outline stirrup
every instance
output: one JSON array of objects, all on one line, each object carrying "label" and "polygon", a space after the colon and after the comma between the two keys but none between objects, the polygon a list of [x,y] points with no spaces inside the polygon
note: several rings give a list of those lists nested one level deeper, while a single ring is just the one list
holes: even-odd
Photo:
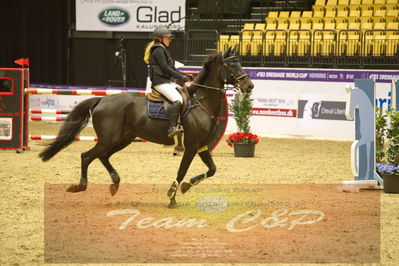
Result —
[{"label": "stirrup", "polygon": [[168,129],[168,136],[169,138],[173,138],[176,135],[180,133],[184,132],[183,127],[181,125],[177,125],[177,126],[172,127]]}]

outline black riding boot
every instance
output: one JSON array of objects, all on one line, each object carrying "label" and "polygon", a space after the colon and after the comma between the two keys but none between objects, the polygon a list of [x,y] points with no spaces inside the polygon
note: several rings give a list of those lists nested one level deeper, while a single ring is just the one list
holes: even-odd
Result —
[{"label": "black riding boot", "polygon": [[171,138],[175,136],[178,133],[183,131],[182,129],[178,127],[177,122],[181,107],[181,103],[179,101],[175,101],[169,106],[168,110],[169,118],[169,122],[168,137]]}]

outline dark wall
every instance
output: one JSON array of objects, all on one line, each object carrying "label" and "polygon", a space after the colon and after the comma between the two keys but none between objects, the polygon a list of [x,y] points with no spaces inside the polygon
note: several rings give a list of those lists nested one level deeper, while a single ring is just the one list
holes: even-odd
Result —
[{"label": "dark wall", "polygon": [[18,67],[13,61],[19,58],[30,58],[31,82],[52,83],[66,83],[66,77],[67,29],[67,0],[12,0],[12,1],[0,0],[0,67]]},{"label": "dark wall", "polygon": [[[122,70],[120,58],[114,55],[120,48],[119,40],[115,39],[105,39],[75,38],[71,40],[71,49],[72,53],[71,62],[71,79],[73,84],[88,85],[94,85],[103,86],[107,85],[118,86],[122,86]],[[132,39],[126,39],[127,63],[127,87],[145,87],[147,74],[146,70],[146,66],[143,60],[144,48],[148,40]],[[115,80],[109,84],[108,80]],[[116,79],[121,82],[115,82]]]}]

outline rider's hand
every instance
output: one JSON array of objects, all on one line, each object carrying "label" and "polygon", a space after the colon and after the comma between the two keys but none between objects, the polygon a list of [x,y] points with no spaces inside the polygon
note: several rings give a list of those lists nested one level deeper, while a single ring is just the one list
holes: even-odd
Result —
[{"label": "rider's hand", "polygon": [[185,83],[186,82],[190,81],[190,77],[188,75],[184,75],[182,79]]},{"label": "rider's hand", "polygon": [[194,76],[191,74],[186,74],[186,76],[188,76],[190,81],[193,81],[194,80]]}]

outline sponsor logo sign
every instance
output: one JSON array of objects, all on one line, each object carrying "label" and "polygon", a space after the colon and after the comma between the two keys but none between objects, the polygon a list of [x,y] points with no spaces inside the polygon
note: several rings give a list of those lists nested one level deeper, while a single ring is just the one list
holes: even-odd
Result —
[{"label": "sponsor logo sign", "polygon": [[129,14],[126,10],[118,8],[110,8],[103,10],[99,15],[99,17],[100,21],[108,25],[120,25],[125,23],[128,22],[129,18]]},{"label": "sponsor logo sign", "polygon": [[152,32],[158,26],[169,26],[171,30],[184,30],[185,24],[185,0],[97,0],[76,0],[76,29],[79,31],[101,31]]},{"label": "sponsor logo sign", "polygon": [[270,93],[260,95],[262,96],[255,97],[254,102],[254,108],[252,108],[252,114],[255,116],[263,116],[286,117],[297,117],[297,100],[288,94],[282,93],[277,94],[268,92]]},{"label": "sponsor logo sign", "polygon": [[347,121],[345,114],[346,102],[326,101],[318,101],[298,100],[298,118],[306,118],[330,120],[343,120]]}]

